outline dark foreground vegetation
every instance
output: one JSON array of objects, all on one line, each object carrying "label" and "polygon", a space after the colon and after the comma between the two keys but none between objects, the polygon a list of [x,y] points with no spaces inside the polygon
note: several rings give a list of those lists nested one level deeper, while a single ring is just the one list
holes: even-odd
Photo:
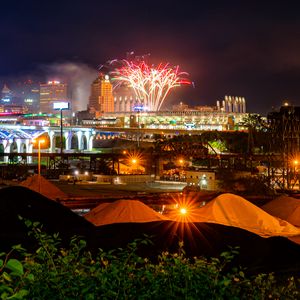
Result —
[{"label": "dark foreground vegetation", "polygon": [[283,275],[277,276],[271,273],[251,275],[246,275],[245,270],[231,266],[231,262],[239,249],[232,249],[221,254],[219,258],[187,257],[184,251],[184,245],[179,243],[178,250],[174,253],[169,253],[165,251],[153,259],[139,255],[139,248],[147,247],[151,241],[147,238],[133,241],[124,249],[120,248],[109,251],[104,251],[100,249],[96,255],[92,255],[87,249],[85,241],[78,238],[73,238],[68,247],[62,248],[58,234],[50,235],[45,233],[38,222],[33,222],[26,220],[26,224],[30,230],[29,234],[37,240],[39,246],[29,254],[20,245],[15,247],[8,253],[0,253],[0,299],[7,299],[296,299],[300,299],[299,280],[289,275]]}]

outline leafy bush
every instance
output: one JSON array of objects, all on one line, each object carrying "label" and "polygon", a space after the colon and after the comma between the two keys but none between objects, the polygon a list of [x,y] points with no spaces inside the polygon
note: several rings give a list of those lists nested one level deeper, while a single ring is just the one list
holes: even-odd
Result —
[{"label": "leafy bush", "polygon": [[[126,249],[121,249],[105,252],[100,249],[95,258],[87,251],[85,241],[78,238],[73,238],[68,249],[60,248],[58,235],[51,236],[44,233],[39,224],[26,221],[27,225],[31,227],[31,233],[39,240],[39,248],[33,253],[28,253],[20,246],[14,247],[8,254],[0,253],[0,299],[7,299],[264,299],[268,298],[277,299],[294,299],[300,296],[296,286],[298,282],[292,277],[280,282],[278,282],[273,274],[261,274],[257,276],[248,278],[240,267],[228,270],[228,264],[236,253],[235,249],[222,254],[219,258],[187,258],[181,243],[177,253],[162,252],[154,262],[138,255],[136,250],[141,246],[148,245],[149,239],[137,240],[129,244]],[[18,259],[13,257],[18,255]]]},{"label": "leafy bush", "polygon": [[270,196],[275,194],[275,190],[269,186],[269,178],[262,176],[249,176],[237,178],[233,177],[235,175],[233,171],[221,170],[223,171],[218,174],[219,180],[218,187],[225,191],[241,195],[263,195],[265,196],[270,195]]}]

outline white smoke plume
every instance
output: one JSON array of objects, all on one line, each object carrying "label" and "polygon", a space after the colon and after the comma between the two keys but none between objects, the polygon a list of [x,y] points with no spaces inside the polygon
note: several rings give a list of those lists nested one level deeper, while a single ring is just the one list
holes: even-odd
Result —
[{"label": "white smoke plume", "polygon": [[64,62],[62,63],[56,63],[49,65],[43,66],[43,68],[47,74],[48,80],[59,80],[68,84],[68,88],[72,103],[72,112],[86,110],[87,108],[89,96],[90,94],[91,84],[97,77],[98,71],[85,64],[76,62]]}]

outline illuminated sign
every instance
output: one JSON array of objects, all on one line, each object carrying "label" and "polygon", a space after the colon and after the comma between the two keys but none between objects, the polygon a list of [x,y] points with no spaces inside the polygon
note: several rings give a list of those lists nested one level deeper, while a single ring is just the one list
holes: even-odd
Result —
[{"label": "illuminated sign", "polygon": [[60,84],[60,81],[48,81],[49,86],[51,84],[55,84],[53,85],[57,84]]},{"label": "illuminated sign", "polygon": [[69,103],[67,102],[57,102],[53,103],[53,109],[56,110],[68,110],[69,108]]},{"label": "illuminated sign", "polygon": [[137,105],[133,107],[133,110],[138,112],[141,111],[146,111],[147,109],[148,108],[142,105]]},{"label": "illuminated sign", "polygon": [[23,102],[28,103],[33,103],[33,99],[30,99],[28,98],[23,100],[25,101]]}]

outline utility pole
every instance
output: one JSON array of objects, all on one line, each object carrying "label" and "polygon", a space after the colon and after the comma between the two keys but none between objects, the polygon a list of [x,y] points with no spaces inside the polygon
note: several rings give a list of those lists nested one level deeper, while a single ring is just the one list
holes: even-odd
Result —
[{"label": "utility pole", "polygon": [[63,109],[60,109],[60,153],[62,156],[63,152]]}]

